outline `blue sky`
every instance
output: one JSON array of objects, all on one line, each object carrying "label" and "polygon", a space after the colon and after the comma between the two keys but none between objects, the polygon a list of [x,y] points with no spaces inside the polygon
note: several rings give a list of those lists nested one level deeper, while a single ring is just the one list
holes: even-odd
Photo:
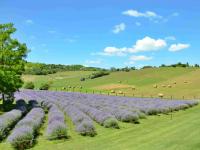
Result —
[{"label": "blue sky", "polygon": [[14,37],[25,43],[31,51],[28,56],[28,61],[39,62],[62,64],[82,64],[88,66],[93,66],[109,68],[113,66],[116,67],[133,66],[140,67],[146,65],[151,65],[170,64],[178,62],[188,62],[192,64],[200,63],[200,53],[199,49],[200,31],[200,1],[194,0],[170,0],[166,1],[156,0],[104,0],[99,1],[85,0],[59,0],[55,1],[43,0],[34,0],[30,1],[24,0],[0,0],[0,23],[14,22],[17,31]]}]

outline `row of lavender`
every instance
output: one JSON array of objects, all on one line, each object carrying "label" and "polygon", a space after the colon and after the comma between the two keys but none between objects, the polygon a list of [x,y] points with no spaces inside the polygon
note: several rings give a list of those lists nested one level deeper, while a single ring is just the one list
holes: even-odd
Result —
[{"label": "row of lavender", "polygon": [[92,119],[104,127],[119,128],[118,121],[138,123],[140,118],[144,118],[148,115],[151,115],[161,113],[167,113],[173,111],[184,109],[191,107],[199,103],[195,101],[177,100],[168,100],[154,99],[132,98],[123,97],[109,96],[97,95],[77,93],[61,92],[45,91],[40,91],[24,90],[15,95],[17,99],[36,100],[40,103],[47,104],[45,105],[53,104],[59,107],[66,115],[70,117],[76,127],[76,131],[83,135],[94,135],[96,134]]},{"label": "row of lavender", "polygon": [[0,141],[4,139],[8,134],[9,132],[13,127],[22,117],[26,112],[27,110],[24,102],[23,104],[21,101],[17,101],[16,104],[16,108],[8,112],[7,112],[0,116]]},{"label": "row of lavender", "polygon": [[21,150],[32,146],[35,140],[35,137],[39,128],[43,121],[45,114],[42,108],[38,107],[35,105],[36,101],[32,101],[30,100],[28,105],[24,100],[17,100],[15,109],[11,110],[12,111],[7,112],[0,116],[0,142],[8,136],[7,140],[13,147]]},{"label": "row of lavender", "polygon": [[45,114],[42,108],[33,108],[24,118],[17,123],[9,136],[8,135],[7,141],[14,147],[18,149],[23,149],[31,147],[34,143],[34,139],[37,134],[37,132],[43,121]]}]

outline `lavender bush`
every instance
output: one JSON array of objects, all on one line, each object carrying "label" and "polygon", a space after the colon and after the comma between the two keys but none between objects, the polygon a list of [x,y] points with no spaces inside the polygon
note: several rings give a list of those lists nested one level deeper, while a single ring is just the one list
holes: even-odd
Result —
[{"label": "lavender bush", "polygon": [[[83,135],[96,135],[95,129],[93,124],[93,120],[106,127],[116,127],[117,129],[118,124],[116,120],[127,122],[134,122],[138,123],[140,118],[144,118],[148,115],[154,115],[162,113],[165,114],[170,113],[168,112],[183,110],[198,104],[198,102],[193,100],[166,100],[155,98],[157,99],[147,98],[132,98],[116,96],[109,96],[93,94],[87,94],[67,92],[47,91],[43,91],[23,90],[15,94],[16,99],[24,99],[28,101],[33,100],[37,100],[38,104],[42,104],[44,106],[48,109],[50,108],[55,109],[54,105],[58,106],[70,117],[73,122],[75,126],[76,131]],[[49,123],[62,120],[62,115],[49,120]]]},{"label": "lavender bush", "polygon": [[65,123],[65,119],[64,115],[59,109],[56,105],[52,105],[50,109],[49,108],[48,121],[48,125],[46,133],[48,139],[51,140],[56,139],[67,138],[67,127]]},{"label": "lavender bush", "polygon": [[4,114],[0,116],[0,140],[4,139],[7,136],[8,132],[13,126],[22,116],[22,112],[20,110],[14,109],[15,110],[11,110],[11,111]]},{"label": "lavender bush", "polygon": [[10,135],[7,140],[13,147],[19,149],[23,149],[31,147],[33,144],[33,140],[36,134],[38,129],[42,123],[45,115],[43,109],[41,108],[34,108],[20,121],[19,121]]},{"label": "lavender bush", "polygon": [[85,114],[73,105],[69,105],[69,104],[63,107],[63,108],[67,115],[71,118],[73,122],[76,127],[76,131],[82,135],[94,136],[96,133],[95,128],[91,119],[92,118],[90,118]]},{"label": "lavender bush", "polygon": [[109,113],[107,112],[102,111],[92,107],[86,105],[80,104],[76,104],[77,107],[81,110],[87,114],[93,119],[99,123],[101,125],[107,128],[119,128],[118,122],[117,121],[115,117]]}]

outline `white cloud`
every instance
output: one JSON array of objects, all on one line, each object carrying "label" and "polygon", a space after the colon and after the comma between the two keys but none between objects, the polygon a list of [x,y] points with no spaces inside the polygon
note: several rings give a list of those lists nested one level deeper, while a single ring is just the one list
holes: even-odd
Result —
[{"label": "white cloud", "polygon": [[115,26],[114,25],[113,33],[117,34],[125,30],[126,26],[125,23],[121,23],[119,24]]},{"label": "white cloud", "polygon": [[124,48],[110,47],[106,47],[103,51],[103,52],[98,53],[99,55],[108,56],[125,56],[126,54],[125,53],[127,49],[128,48]]},{"label": "white cloud", "polygon": [[149,51],[156,51],[161,49],[167,46],[167,44],[165,40],[161,39],[154,39],[150,37],[146,36],[146,37],[140,40],[137,40],[135,45],[131,48],[128,49],[129,52],[134,53]]},{"label": "white cloud", "polygon": [[176,44],[172,44],[169,48],[169,51],[174,52],[178,51],[189,48],[190,46],[190,44],[185,44],[180,43]]},{"label": "white cloud", "polygon": [[33,24],[34,23],[33,20],[29,19],[28,18],[25,22],[27,23],[25,24]]},{"label": "white cloud", "polygon": [[165,48],[167,45],[166,41],[162,39],[154,39],[147,36],[140,40],[137,40],[135,44],[131,47],[127,48],[128,47],[117,48],[119,47],[107,47],[102,51],[104,52],[91,53],[91,55],[95,55],[110,56],[126,56],[128,52],[129,53],[134,53],[145,52],[156,51]]},{"label": "white cloud", "polygon": [[159,15],[152,11],[140,12],[136,10],[131,9],[123,12],[121,13],[124,15],[125,15],[133,17],[139,17],[154,18],[160,18],[161,20],[162,16]]},{"label": "white cloud", "polygon": [[136,22],[135,25],[137,26],[141,26],[141,23],[140,22]]},{"label": "white cloud", "polygon": [[152,57],[144,56],[145,55],[140,55],[136,56],[134,55],[130,57],[130,60],[133,61],[147,61],[152,60]]},{"label": "white cloud", "polygon": [[86,64],[101,64],[102,62],[102,60],[86,60]]}]

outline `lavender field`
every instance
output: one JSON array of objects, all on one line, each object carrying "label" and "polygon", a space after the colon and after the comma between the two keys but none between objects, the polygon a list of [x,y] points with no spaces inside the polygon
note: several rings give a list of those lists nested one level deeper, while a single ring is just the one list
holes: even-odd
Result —
[{"label": "lavender field", "polygon": [[[69,136],[68,132],[69,128],[65,120],[66,116],[70,118],[73,123],[75,131],[80,135],[93,137],[98,135],[94,123],[96,122],[101,126],[107,128],[112,128],[122,130],[120,127],[119,122],[125,122],[139,124],[141,119],[145,119],[148,115],[167,114],[174,111],[183,110],[189,108],[198,104],[198,101],[174,100],[152,99],[138,98],[134,98],[111,96],[88,94],[64,92],[46,91],[22,90],[22,91],[15,93],[16,103],[16,109],[10,111],[0,116],[0,139],[4,141],[4,139],[14,147],[18,149],[25,149],[34,146],[34,143],[37,136],[37,133],[43,123],[47,120],[47,127],[45,133],[46,140],[54,140],[66,138],[66,140]],[[47,119],[45,119],[45,111],[47,115]]]}]

